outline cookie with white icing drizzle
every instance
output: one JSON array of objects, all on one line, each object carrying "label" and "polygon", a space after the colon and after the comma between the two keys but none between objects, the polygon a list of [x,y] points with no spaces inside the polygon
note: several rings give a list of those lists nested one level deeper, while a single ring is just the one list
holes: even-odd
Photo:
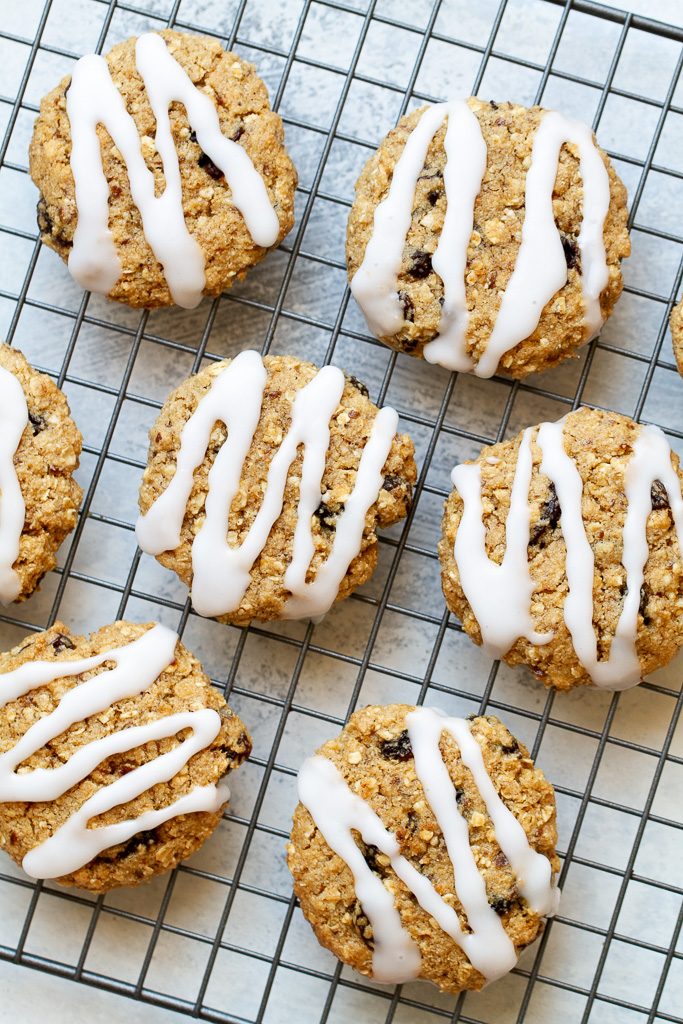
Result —
[{"label": "cookie with white icing drizzle", "polygon": [[63,623],[25,638],[10,652],[0,655],[0,845],[34,878],[55,878],[62,883],[100,892],[122,885],[135,885],[168,870],[197,850],[216,828],[229,795],[224,777],[247,757],[252,745],[244,726],[173,631],[163,626],[116,622],[87,637],[72,635]]},{"label": "cookie with white icing drizzle", "polygon": [[30,172],[41,194],[38,205],[38,221],[43,241],[68,261],[71,273],[82,286],[133,306],[150,308],[174,303],[192,308],[206,295],[217,295],[239,279],[288,233],[292,226],[296,172],[284,148],[282,119],[270,109],[267,91],[252,65],[222,49],[218,39],[167,30],[145,34],[116,45],[105,57],[89,54],[76,63],[71,74],[43,99],[30,146]]},{"label": "cookie with white icing drizzle", "polygon": [[290,356],[262,356],[247,350],[231,361],[212,363],[171,393],[150,433],[148,464],[141,489],[137,535],[141,548],[175,571],[190,588],[194,607],[200,614],[241,625],[254,619],[317,618],[370,577],[377,561],[377,526],[388,527],[407,514],[416,475],[412,441],[397,432],[398,414],[388,407],[378,411],[361,382],[332,366],[321,368]]},{"label": "cookie with white icing drizzle", "polygon": [[494,657],[529,666],[544,683],[563,690],[590,683],[613,691],[628,688],[671,660],[683,644],[683,505],[680,462],[661,429],[640,425],[620,414],[583,408],[558,421],[528,428],[515,438],[484,449],[475,462],[458,465],[453,472],[454,490],[446,503],[440,551],[443,589],[450,609],[460,618],[468,634]]},{"label": "cookie with white icing drizzle", "polygon": [[82,492],[72,475],[78,467],[82,443],[81,435],[70,414],[67,399],[48,376],[33,369],[19,350],[0,344],[0,605],[27,598],[38,586],[43,576],[56,565],[56,551],[70,531],[75,527]]},{"label": "cookie with white icing drizzle", "polygon": [[520,378],[561,362],[597,333],[612,309],[622,289],[620,261],[630,253],[625,189],[588,127],[555,111],[469,99],[423,107],[404,116],[367,163],[358,180],[347,231],[347,261],[351,289],[373,333],[391,347],[451,369],[488,377],[499,371]]},{"label": "cookie with white icing drizzle", "polygon": [[555,806],[553,787],[534,766],[528,752],[496,717],[451,718],[431,709],[392,705],[367,707],[355,713],[342,732],[303,764],[298,777],[299,804],[295,812],[287,858],[301,906],[320,942],[351,967],[383,983],[402,983],[421,977],[450,992],[479,988],[511,970],[521,950],[540,933],[543,919],[555,913],[558,905]]}]

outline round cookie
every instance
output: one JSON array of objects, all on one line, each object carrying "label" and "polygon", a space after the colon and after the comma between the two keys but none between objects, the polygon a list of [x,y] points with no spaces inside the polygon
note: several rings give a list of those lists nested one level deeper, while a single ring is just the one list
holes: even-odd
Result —
[{"label": "round cookie", "polygon": [[535,939],[542,928],[543,917],[555,913],[559,895],[553,879],[557,870],[554,788],[534,766],[528,752],[496,717],[448,718],[430,709],[394,705],[367,707],[355,713],[338,737],[326,743],[299,771],[299,803],[295,811],[287,858],[301,906],[319,941],[343,961],[377,981],[398,983],[420,977],[451,993],[477,988],[512,969],[521,950]]},{"label": "round cookie", "polygon": [[670,326],[673,350],[679,372],[683,377],[683,299],[678,304],[672,311],[670,319]]},{"label": "round cookie", "polygon": [[133,306],[151,308],[175,303],[192,308],[205,295],[215,296],[231,286],[283,239],[293,225],[297,174],[285,150],[282,119],[270,109],[267,91],[252,65],[222,49],[218,39],[165,30],[118,43],[104,58],[88,55],[43,99],[30,146],[30,173],[39,190],[38,219],[42,240],[70,263],[72,274],[83,286]]},{"label": "round cookie", "polygon": [[217,826],[229,794],[221,779],[248,756],[252,745],[245,728],[204,673],[199,663],[167,627],[117,622],[87,637],[73,635],[59,622],[43,633],[30,635],[9,653],[0,655],[0,679],[5,700],[0,706],[0,846],[30,874],[99,893],[124,885],[136,885],[172,868],[199,848]]},{"label": "round cookie", "polygon": [[72,475],[78,467],[83,438],[70,415],[67,399],[48,376],[34,370],[19,351],[6,345],[0,345],[0,603],[23,600],[35,590],[43,576],[56,565],[55,554],[64,539],[75,526],[82,492]]},{"label": "round cookie", "polygon": [[172,391],[150,433],[150,449],[139,500],[141,514],[136,531],[140,546],[192,587],[192,600],[197,612],[239,625],[279,618],[318,618],[337,600],[346,597],[371,576],[377,561],[376,527],[387,527],[407,515],[417,474],[410,437],[396,434],[398,415],[388,407],[378,412],[363,384],[332,366],[321,369],[292,356],[262,356],[247,350],[231,361],[213,363]]},{"label": "round cookie", "polygon": [[660,428],[640,425],[620,414],[582,408],[556,423],[529,428],[515,438],[485,448],[474,462],[457,466],[453,473],[454,490],[446,502],[439,550],[445,600],[474,641],[512,665],[525,664],[547,685],[563,690],[591,683],[609,689],[625,689],[671,660],[683,644],[683,507],[680,463]]},{"label": "round cookie", "polygon": [[347,259],[350,284],[373,333],[390,347],[450,368],[490,378],[497,370],[518,378],[555,366],[597,333],[614,306],[623,286],[619,262],[630,253],[625,189],[589,128],[556,112],[472,99],[420,108],[405,115],[380,144],[359,177],[347,231]]}]

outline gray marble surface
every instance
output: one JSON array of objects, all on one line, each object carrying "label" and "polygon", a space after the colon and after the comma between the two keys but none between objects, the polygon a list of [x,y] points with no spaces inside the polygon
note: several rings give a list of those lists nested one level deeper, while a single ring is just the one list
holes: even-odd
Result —
[{"label": "gray marble surface", "polygon": [[[293,770],[347,715],[369,639],[372,653],[357,696],[358,703],[416,699],[438,641],[443,602],[433,553],[451,466],[480,446],[462,434],[494,439],[511,396],[509,383],[460,377],[455,384],[398,568],[392,543],[382,544],[378,572],[357,598],[343,603],[314,629],[267,784],[259,764],[248,764],[233,781],[232,815],[167,891],[168,880],[107,896],[85,958],[85,970],[134,984],[151,941],[156,942],[144,987],[194,1002],[245,839],[244,821],[257,821],[204,1004],[250,1021],[257,1015],[292,891],[282,852],[294,802]],[[148,429],[165,394],[188,374],[212,312],[207,301],[195,311],[154,311],[135,350],[140,315],[92,296],[87,303],[55,254],[35,247],[35,190],[25,172],[34,105],[80,54],[96,46],[108,7],[97,0],[54,0],[10,140],[0,186],[0,268],[0,326],[35,364],[56,375],[67,369],[65,389],[91,452],[84,455],[78,478],[92,501],[57,609],[59,574],[49,576],[38,594],[0,620],[0,644],[8,646],[56,612],[76,629],[90,630],[120,615],[178,626],[186,595],[183,587],[152,559],[143,556],[125,593],[135,548],[131,530]],[[368,32],[349,91],[321,174],[321,158],[362,25],[365,0],[349,0],[345,10],[311,4],[285,86],[280,88],[302,7],[300,0],[247,0],[236,48],[256,63],[287,121],[287,140],[301,175],[297,226],[283,246],[219,303],[206,348],[211,358],[262,345],[281,305],[270,349],[333,362],[355,373],[402,413],[422,466],[449,379],[445,373],[361,340],[363,321],[353,301],[344,309],[339,336],[331,346],[345,288],[343,253],[345,220],[355,178],[372,148],[397,117],[421,43],[421,33],[375,20]],[[622,694],[612,715],[609,694],[585,693],[557,697],[538,750],[539,765],[568,792],[558,796],[561,851],[573,841],[575,858],[566,874],[561,920],[553,925],[525,1020],[531,1024],[575,1024],[582,1018],[586,996],[560,986],[589,990],[645,804],[655,793],[633,870],[672,889],[629,880],[598,990],[603,995],[647,1007],[654,996],[681,902],[680,831],[664,822],[682,822],[680,762],[669,761],[653,783],[683,677],[683,658],[657,675],[658,691],[641,688]],[[675,371],[664,315],[680,274],[683,179],[652,169],[642,187],[624,296],[602,336],[603,346],[515,390],[506,435],[543,418],[557,418],[580,387],[582,399],[683,432],[683,384]],[[616,67],[613,85],[624,92],[644,94],[652,103],[609,94],[597,129],[601,144],[622,155],[615,165],[634,196],[681,45],[631,30]],[[233,704],[251,728],[257,758],[270,757],[307,624],[288,623],[248,633],[239,660]],[[176,1015],[0,963],[0,1020],[162,1020]],[[435,23],[437,34],[460,42],[430,41],[414,86],[418,96],[442,97],[470,92],[491,27],[499,0],[444,0]],[[510,0],[494,48],[533,66],[491,57],[479,90],[481,96],[533,102],[562,11],[542,0]],[[603,83],[619,41],[620,25],[573,13],[568,18],[542,101],[590,121],[598,108]],[[294,910],[263,1020],[312,1024],[320,1018],[335,964]],[[24,946],[27,954],[74,966],[81,956],[95,901],[68,901],[49,883],[39,896]],[[479,650],[449,625],[433,663],[426,701],[462,714],[477,709],[492,666]],[[490,698],[513,709],[502,716],[521,739],[533,746],[547,696],[524,671],[500,668]],[[190,616],[183,637],[218,683],[226,681],[240,632]],[[363,985],[337,988],[328,1021],[383,1022],[389,1006],[380,988],[344,970],[341,977]],[[32,895],[20,871],[4,859],[0,868],[0,945],[15,948]],[[527,980],[513,974],[484,992],[465,997],[467,1017],[497,1024],[515,1021]],[[178,19],[228,36],[238,7],[237,0],[181,0]],[[171,0],[136,0],[137,13],[114,10],[105,46],[167,18]],[[0,96],[13,98],[21,86],[29,49],[19,41],[0,37]],[[33,38],[43,2],[0,0],[0,28],[12,36]],[[403,989],[424,1008],[397,1007],[395,1021],[427,1023],[455,1003],[418,982]],[[656,146],[653,163],[683,173],[682,114],[667,114]],[[426,1],[377,0],[377,12],[421,31],[432,8]],[[595,1004],[590,1024],[637,1024],[647,1016],[605,1001]],[[674,961],[659,1005],[662,1012],[675,1015],[683,1004],[681,959]],[[645,0],[622,7],[683,24],[680,0]],[[576,817],[604,730],[608,737],[580,829]],[[670,753],[683,757],[683,729],[672,732]],[[0,102],[0,134],[9,122],[11,105]],[[27,281],[27,301],[15,322],[16,299]],[[163,904],[165,927],[154,938],[153,926]],[[537,949],[522,956],[521,968],[531,969]],[[300,964],[323,975],[295,973],[287,964]],[[116,396],[123,385],[126,398],[117,414]],[[378,615],[377,602],[385,595],[390,605]],[[673,101],[683,107],[683,79]],[[110,433],[107,458],[97,455]],[[59,562],[71,558],[67,540]],[[318,196],[306,207],[319,176]],[[292,245],[301,251],[290,269]]]}]

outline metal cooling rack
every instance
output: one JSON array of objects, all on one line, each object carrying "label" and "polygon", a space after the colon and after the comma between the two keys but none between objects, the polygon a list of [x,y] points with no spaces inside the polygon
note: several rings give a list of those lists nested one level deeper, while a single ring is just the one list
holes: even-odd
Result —
[{"label": "metal cooling rack", "polygon": [[[178,629],[254,733],[254,757],[234,778],[232,803],[217,836],[177,872],[146,887],[97,898],[31,882],[4,857],[0,871],[0,957],[210,1021],[430,1022],[683,1022],[682,833],[683,734],[677,728],[683,660],[627,694],[547,694],[523,671],[490,664],[443,609],[435,547],[450,467],[482,446],[582,403],[610,407],[664,427],[677,450],[683,448],[683,386],[675,371],[666,324],[682,278],[683,144],[683,30],[581,0],[426,1],[337,0],[139,0],[138,5],[105,0],[4,0],[0,5],[0,121],[1,331],[64,388],[86,439],[80,477],[85,493],[80,523],[38,596],[0,615],[3,648],[62,617],[76,629],[92,629],[115,618],[160,619]],[[468,92],[526,103],[541,102],[591,120],[629,189],[635,254],[626,268],[627,288],[601,338],[571,364],[523,383],[455,377],[390,352],[370,338],[344,284],[343,234],[355,176],[380,137],[401,114],[420,102]],[[360,702],[429,701],[454,712],[493,710],[525,740],[557,787],[564,898],[560,914],[511,975],[483,992],[452,999],[419,982],[391,991],[356,976],[318,946],[294,901],[283,857],[298,765]],[[197,618],[174,578],[136,550],[132,530],[149,426],[168,391],[208,359],[225,357],[249,345],[338,363],[366,379],[375,399],[394,403],[417,444],[420,476],[409,521],[384,535],[375,579],[318,625],[285,622],[241,631]],[[195,311],[134,312],[80,292],[57,259],[37,242],[26,149],[38,101],[80,54],[164,24],[214,34],[256,63],[287,126],[288,143],[301,173],[296,227],[281,248],[232,291]]]}]

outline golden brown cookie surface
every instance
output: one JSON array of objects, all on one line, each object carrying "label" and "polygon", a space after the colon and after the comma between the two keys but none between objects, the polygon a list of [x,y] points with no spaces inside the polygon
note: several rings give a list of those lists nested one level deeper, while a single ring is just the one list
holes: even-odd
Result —
[{"label": "golden brown cookie surface", "polygon": [[[93,818],[87,825],[90,829],[138,818],[143,814],[166,808],[196,787],[213,785],[248,756],[252,745],[245,728],[204,673],[198,661],[178,641],[174,659],[141,693],[118,699],[98,713],[86,716],[22,761],[22,768],[56,770],[89,744],[125,734],[127,728],[152,724],[170,715],[213,709],[220,717],[220,729],[210,745],[194,754],[178,772],[144,790],[140,795]],[[53,836],[93,795],[178,747],[180,739],[187,740],[188,729],[175,736],[163,737],[106,757],[78,783],[50,801],[0,803],[0,844],[19,864],[30,851]],[[220,811],[182,814],[106,849],[83,866],[58,879],[62,883],[100,892],[122,885],[136,885],[170,869],[198,849],[220,822]],[[127,646],[149,633],[152,627],[117,621],[87,637],[72,635],[61,622],[42,633],[30,635],[11,651],[0,656],[0,673],[8,673],[36,661],[47,661],[57,666]],[[10,752],[27,731],[55,711],[64,697],[92,678],[98,678],[105,687],[113,665],[107,660],[101,667],[48,682],[0,708],[0,753]]]},{"label": "golden brown cookie surface", "polygon": [[673,351],[680,374],[683,376],[683,299],[678,304],[672,311],[670,321],[670,326],[672,338]]},{"label": "golden brown cookie surface", "polygon": [[[197,88],[215,104],[222,134],[243,148],[263,180],[280,225],[276,245],[292,227],[296,172],[284,148],[284,132],[280,117],[270,109],[267,91],[252,65],[222,49],[217,39],[168,30],[159,33],[172,55]],[[267,250],[254,242],[239,211],[231,200],[231,189],[222,173],[202,151],[181,104],[171,103],[170,125],[179,163],[183,212],[187,229],[197,242],[205,258],[205,295],[218,295],[263,258]],[[39,190],[38,219],[42,240],[66,260],[70,254],[78,217],[71,161],[71,129],[65,101],[70,79],[66,77],[42,102],[30,149],[30,173]],[[109,223],[122,272],[108,296],[133,306],[149,308],[173,303],[163,271],[145,237],[140,213],[132,197],[127,167],[102,123],[97,127],[105,176],[109,189]],[[115,46],[106,56],[110,74],[138,131],[145,163],[154,175],[156,195],[163,193],[164,175],[161,158],[154,144],[155,120],[142,79],[136,67],[135,37]]]},{"label": "golden brown cookie surface", "polygon": [[[453,865],[447,852],[443,833],[418,777],[405,719],[415,709],[406,705],[369,706],[355,713],[339,736],[323,745],[318,753],[332,762],[350,789],[370,806],[399,843],[400,851],[464,922],[463,908],[455,892]],[[307,809],[300,803],[295,812],[287,858],[302,909],[322,944],[361,973],[372,975],[374,942],[372,926],[358,898],[352,873],[343,859],[331,850]],[[459,812],[467,823],[471,851],[486,888],[486,896],[517,952],[536,938],[543,924],[518,892],[516,878],[501,847],[481,793],[453,738],[444,730],[438,748],[454,788]],[[468,723],[496,791],[522,827],[531,847],[548,859],[553,872],[557,870],[554,790],[533,763],[525,747],[517,742],[497,717],[473,717]],[[450,992],[480,988],[484,980],[457,943],[423,910],[413,894],[394,872],[389,857],[367,844],[356,831],[353,836],[368,866],[392,894],[402,924],[417,945],[421,959],[419,976]]]},{"label": "golden brown cookie surface", "polygon": [[0,366],[19,381],[25,397],[29,420],[24,430],[13,460],[15,470],[25,507],[25,518],[19,544],[19,555],[13,567],[21,587],[18,600],[24,600],[35,590],[43,576],[56,565],[56,550],[75,526],[82,493],[72,475],[78,467],[83,438],[70,415],[67,399],[48,376],[34,370],[19,351],[6,345],[0,345]]},{"label": "golden brown cookie surface", "polygon": [[[291,426],[293,403],[300,392],[320,372],[310,363],[288,356],[267,356],[262,360],[267,372],[258,424],[241,469],[239,486],[229,511],[228,544],[235,549],[243,544],[263,504],[270,467]],[[348,377],[340,401],[329,422],[330,436],[320,490],[322,499],[311,520],[313,551],[306,580],[315,580],[318,570],[328,561],[335,542],[337,521],[355,487],[360,463],[378,413],[361,382]],[[236,609],[217,618],[240,625],[256,620],[281,618],[288,595],[283,579],[292,558],[304,454],[301,444],[288,472],[281,510],[251,568],[249,585]],[[416,476],[413,444],[407,434],[394,437],[385,463],[381,490],[367,512],[358,552],[352,559],[338,588],[338,598],[345,598],[372,575],[377,559],[377,527],[387,527],[407,515]],[[169,485],[176,469],[182,431],[229,362],[212,363],[171,393],[150,433],[150,450],[140,494],[140,509],[144,516]],[[181,527],[179,546],[157,556],[161,564],[174,571],[189,587],[193,580],[192,546],[204,523],[210,471],[227,438],[226,426],[218,420],[211,431],[208,448],[196,471]]]},{"label": "golden brown cookie surface", "polygon": [[[608,660],[628,590],[624,556],[624,526],[629,505],[625,489],[626,477],[642,428],[629,418],[615,413],[584,408],[569,414],[564,421],[563,444],[582,481],[581,512],[584,530],[594,560],[592,620],[599,662]],[[503,656],[509,664],[527,664],[544,683],[563,689],[592,682],[587,667],[580,661],[565,616],[569,583],[567,573],[567,545],[563,531],[563,509],[554,485],[540,467],[543,454],[538,442],[538,428],[531,428],[532,469],[528,497],[530,516],[527,561],[533,585],[530,607],[533,626],[538,633],[551,635],[549,642],[536,645],[521,636]],[[668,494],[661,481],[655,480],[648,495],[649,513],[646,524],[647,555],[635,630],[635,649],[642,676],[668,663],[683,644],[683,569],[680,546]],[[484,449],[475,462],[480,472],[486,554],[500,566],[506,550],[506,527],[511,505],[511,495],[523,435]],[[463,589],[454,546],[463,517],[463,499],[456,488],[446,502],[439,547],[443,587],[448,605],[477,644],[482,642],[482,631]],[[670,464],[678,481],[683,481],[678,456],[670,452]]]},{"label": "golden brown cookie surface", "polygon": [[[481,359],[498,318],[502,298],[518,259],[525,216],[525,187],[534,139],[544,113],[540,107],[525,108],[509,103],[489,103],[472,98],[466,102],[477,118],[486,147],[486,169],[474,207],[474,229],[470,235],[465,272],[465,295],[469,319],[465,338],[467,351],[475,364]],[[381,340],[399,351],[422,357],[426,345],[438,335],[443,311],[444,283],[431,264],[440,239],[447,208],[444,183],[446,119],[432,139],[416,186],[411,219],[402,254],[397,287],[404,321],[397,333],[381,336]],[[567,266],[567,281],[544,307],[535,330],[502,356],[497,369],[518,378],[551,367],[571,355],[586,340],[581,261],[578,239],[582,224],[584,192],[576,146],[566,143],[561,149],[552,201],[554,218],[561,237]],[[388,193],[396,165],[426,108],[406,114],[395,128],[389,132],[360,175],[347,229],[347,261],[350,281],[360,267],[372,232],[375,212]],[[599,299],[603,320],[609,316],[622,288],[620,261],[631,252],[627,228],[626,191],[605,154],[599,151],[609,175],[610,202],[603,232],[609,278]]]}]

